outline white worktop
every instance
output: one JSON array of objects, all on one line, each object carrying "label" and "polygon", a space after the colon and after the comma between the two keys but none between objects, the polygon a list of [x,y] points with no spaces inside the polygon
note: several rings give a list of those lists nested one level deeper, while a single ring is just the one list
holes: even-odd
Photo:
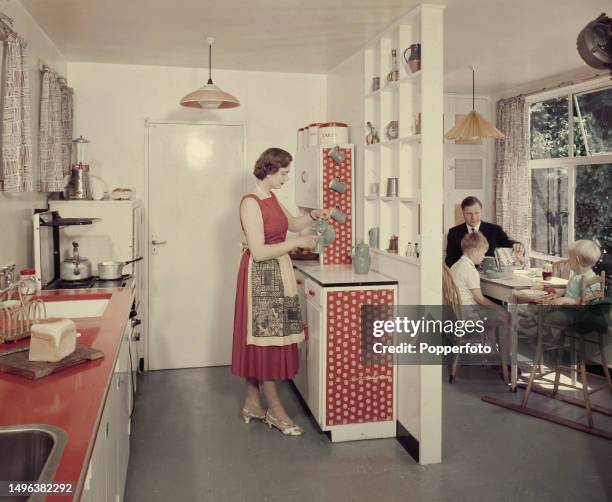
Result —
[{"label": "white worktop", "polygon": [[322,265],[317,262],[311,261],[293,261],[294,267],[309,277],[322,286],[352,286],[365,285],[388,284],[397,284],[397,280],[370,270],[367,274],[358,274],[354,273],[352,265]]}]

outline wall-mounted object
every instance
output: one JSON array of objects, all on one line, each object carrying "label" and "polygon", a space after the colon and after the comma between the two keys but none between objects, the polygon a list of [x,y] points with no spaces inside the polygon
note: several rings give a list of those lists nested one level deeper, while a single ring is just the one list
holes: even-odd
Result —
[{"label": "wall-mounted object", "polygon": [[331,157],[337,164],[341,164],[346,159],[346,155],[344,153],[337,144],[336,146],[329,151],[329,157]]},{"label": "wall-mounted object", "polygon": [[239,100],[232,95],[223,91],[213,83],[211,76],[212,46],[215,38],[209,37],[207,40],[209,47],[209,78],[207,83],[203,86],[195,91],[188,94],[181,99],[180,104],[186,107],[205,109],[219,109],[232,108],[240,106]]},{"label": "wall-mounted object", "polygon": [[404,60],[413,74],[421,69],[421,44],[418,43],[410,45],[404,52],[403,55]]},{"label": "wall-mounted object", "polygon": [[608,69],[612,72],[612,20],[603,13],[598,17],[589,23],[582,29],[577,38],[577,49],[581,57],[587,65],[599,69]]}]

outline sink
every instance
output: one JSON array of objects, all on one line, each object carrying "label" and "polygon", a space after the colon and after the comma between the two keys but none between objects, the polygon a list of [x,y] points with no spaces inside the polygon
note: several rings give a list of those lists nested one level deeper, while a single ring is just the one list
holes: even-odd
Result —
[{"label": "sink", "polygon": [[49,301],[44,298],[47,317],[85,318],[90,317],[100,317],[104,314],[110,299],[90,299]]},{"label": "sink", "polygon": [[[43,483],[53,482],[68,435],[61,429],[51,425],[40,424],[36,425],[6,426],[0,428],[0,475],[3,480],[20,481],[35,481]],[[27,500],[25,497],[1,497],[2,502]],[[43,495],[29,497],[32,501],[45,499]]]}]

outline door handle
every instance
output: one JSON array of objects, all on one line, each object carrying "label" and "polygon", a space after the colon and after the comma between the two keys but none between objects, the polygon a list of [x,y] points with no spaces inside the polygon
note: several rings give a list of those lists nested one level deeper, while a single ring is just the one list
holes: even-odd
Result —
[{"label": "door handle", "polygon": [[154,239],[150,242],[154,245],[162,245],[167,243],[167,241],[166,240],[162,241],[159,241],[155,239]]}]

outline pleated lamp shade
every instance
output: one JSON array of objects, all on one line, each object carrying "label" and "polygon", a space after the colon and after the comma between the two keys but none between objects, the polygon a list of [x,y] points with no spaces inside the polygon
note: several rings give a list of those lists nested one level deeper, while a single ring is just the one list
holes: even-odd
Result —
[{"label": "pleated lamp shade", "polygon": [[500,139],[505,137],[500,131],[475,110],[475,67],[471,65],[472,75],[472,99],[473,103],[472,110],[464,119],[445,134],[444,138],[454,140],[472,140],[484,138],[491,138]]},{"label": "pleated lamp shade", "polygon": [[494,126],[481,115],[477,111],[473,110],[458,124],[445,134],[445,139],[458,140],[456,139],[465,140],[484,138],[492,138],[499,139],[504,138],[504,135]]},{"label": "pleated lamp shade", "polygon": [[207,40],[209,47],[209,78],[207,83],[198,89],[188,94],[181,99],[180,105],[191,108],[208,109],[221,109],[234,108],[240,106],[239,100],[232,95],[223,91],[213,83],[211,75],[212,57],[212,44],[215,38],[209,37]]}]

